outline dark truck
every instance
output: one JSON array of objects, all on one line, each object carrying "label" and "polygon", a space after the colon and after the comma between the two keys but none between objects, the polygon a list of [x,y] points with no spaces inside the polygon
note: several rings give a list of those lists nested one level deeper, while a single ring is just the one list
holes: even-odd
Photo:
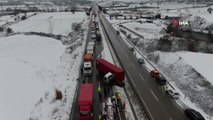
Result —
[{"label": "dark truck", "polygon": [[101,34],[99,30],[97,30],[96,33],[96,39],[97,41],[101,41],[102,39]]}]

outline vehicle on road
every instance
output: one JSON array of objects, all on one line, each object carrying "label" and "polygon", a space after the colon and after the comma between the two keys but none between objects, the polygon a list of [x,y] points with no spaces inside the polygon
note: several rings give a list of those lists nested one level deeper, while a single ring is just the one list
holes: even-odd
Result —
[{"label": "vehicle on road", "polygon": [[117,29],[116,31],[116,34],[119,35],[120,35],[120,33]]},{"label": "vehicle on road", "polygon": [[94,39],[96,39],[96,34],[91,34],[91,38]]},{"label": "vehicle on road", "polygon": [[87,46],[87,51],[90,50],[94,51],[94,46]]},{"label": "vehicle on road", "polygon": [[94,30],[91,31],[92,34],[96,34],[96,31]]},{"label": "vehicle on road", "polygon": [[179,99],[180,95],[179,93],[172,89],[171,90],[167,90],[166,93],[173,99]]},{"label": "vehicle on road", "polygon": [[92,66],[93,55],[88,53],[84,55],[84,59],[83,72],[84,76],[91,76],[93,71]]},{"label": "vehicle on road", "polygon": [[156,79],[156,81],[160,84],[158,85],[162,85],[160,86],[166,85],[167,79],[166,81],[165,77],[160,74],[159,77],[154,78]]},{"label": "vehicle on road", "polygon": [[89,43],[88,41],[88,46],[93,46],[91,47],[95,48],[95,41],[90,41]]},{"label": "vehicle on road", "polygon": [[114,65],[111,63],[103,59],[96,59],[96,67],[98,71],[104,74],[104,82],[110,84],[119,86],[123,87],[125,85],[124,83],[124,79],[125,73],[123,69],[118,67],[115,65]]},{"label": "vehicle on road", "polygon": [[78,100],[79,116],[79,120],[93,120],[93,84],[82,84],[80,87],[79,95]]},{"label": "vehicle on road", "polygon": [[102,39],[101,34],[99,30],[97,30],[96,35],[97,41],[101,41]]},{"label": "vehicle on road", "polygon": [[167,80],[165,78],[161,73],[160,75],[160,72],[156,70],[152,70],[150,73],[150,74],[152,77],[153,79],[154,77],[157,83],[158,81],[159,85],[164,86],[162,85],[166,85]]},{"label": "vehicle on road", "polygon": [[130,51],[134,51],[134,48],[131,46],[129,47]]},{"label": "vehicle on road", "polygon": [[185,108],[184,112],[187,117],[191,120],[205,120],[203,116],[197,111],[193,109],[188,109],[190,108],[186,109]]},{"label": "vehicle on road", "polygon": [[145,62],[143,57],[139,58],[138,57],[138,61],[140,64],[144,64]]},{"label": "vehicle on road", "polygon": [[154,78],[156,78],[160,76],[160,72],[156,70],[152,70],[151,72],[150,70],[150,75]]},{"label": "vehicle on road", "polygon": [[104,120],[114,120],[114,113],[115,109],[114,111],[115,108],[113,103],[112,102],[111,98],[109,96],[103,103],[103,111],[102,112],[104,116]]}]

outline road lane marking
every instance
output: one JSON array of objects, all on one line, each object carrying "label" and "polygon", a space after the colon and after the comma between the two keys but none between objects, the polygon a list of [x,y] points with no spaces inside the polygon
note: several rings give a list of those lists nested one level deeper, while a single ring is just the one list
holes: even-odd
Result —
[{"label": "road lane marking", "polygon": [[129,58],[125,53],[125,57],[128,59]]},{"label": "road lane marking", "polygon": [[[140,94],[139,95],[139,96],[141,99],[143,103],[143,104],[148,112],[149,116],[150,114],[151,120],[155,120],[152,115],[145,102]],[[135,88],[137,87],[136,86],[134,82],[132,82],[133,86],[135,86]],[[128,77],[132,80],[131,76]],[[127,72],[128,74],[130,73],[128,72]],[[136,91],[137,91],[138,90],[136,90]]]},{"label": "road lane marking", "polygon": [[135,68],[135,66],[131,61],[131,65]]},{"label": "road lane marking", "polygon": [[171,120],[172,120],[171,116],[170,119]]},{"label": "road lane marking", "polygon": [[141,74],[139,72],[139,75],[143,81],[145,81]]},{"label": "road lane marking", "polygon": [[156,96],[153,92],[154,91],[150,90],[153,95],[158,102],[159,102],[158,98]]}]

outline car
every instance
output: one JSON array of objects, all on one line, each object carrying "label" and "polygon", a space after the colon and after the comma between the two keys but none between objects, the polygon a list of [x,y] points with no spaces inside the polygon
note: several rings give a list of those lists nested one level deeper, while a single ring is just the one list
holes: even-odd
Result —
[{"label": "car", "polygon": [[96,35],[94,34],[92,34],[91,37],[92,39],[96,39]]},{"label": "car", "polygon": [[116,33],[118,35],[121,33],[117,30]]},{"label": "car", "polygon": [[130,51],[134,51],[134,48],[131,46],[129,47]]},{"label": "car", "polygon": [[151,72],[150,70],[150,76],[151,74],[152,78],[156,78],[160,76],[160,72],[156,70],[152,70]]},{"label": "car", "polygon": [[143,58],[143,57],[139,58],[138,57],[138,61],[140,64],[144,64],[145,62]]},{"label": "car", "polygon": [[180,94],[178,92],[174,92],[176,91],[172,89],[171,90],[167,90],[166,93],[173,99],[179,99]]},{"label": "car", "polygon": [[97,32],[93,30],[92,29],[91,33],[94,34]]},{"label": "car", "polygon": [[205,120],[203,116],[197,111],[193,109],[188,108],[184,110],[185,115],[191,120]]},{"label": "car", "polygon": [[160,84],[158,85],[164,86],[162,85],[166,85],[167,79],[166,81],[165,77],[160,74],[159,77],[156,77],[156,81]]},{"label": "car", "polygon": [[146,22],[149,23],[153,23],[153,20],[147,19]]}]

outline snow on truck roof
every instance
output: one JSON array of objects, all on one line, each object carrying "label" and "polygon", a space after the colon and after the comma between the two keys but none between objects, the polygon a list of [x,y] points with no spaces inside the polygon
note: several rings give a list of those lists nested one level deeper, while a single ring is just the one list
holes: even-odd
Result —
[{"label": "snow on truck roof", "polygon": [[79,103],[79,105],[92,104],[93,100],[93,84],[82,84],[80,88],[80,92],[78,101]]}]

